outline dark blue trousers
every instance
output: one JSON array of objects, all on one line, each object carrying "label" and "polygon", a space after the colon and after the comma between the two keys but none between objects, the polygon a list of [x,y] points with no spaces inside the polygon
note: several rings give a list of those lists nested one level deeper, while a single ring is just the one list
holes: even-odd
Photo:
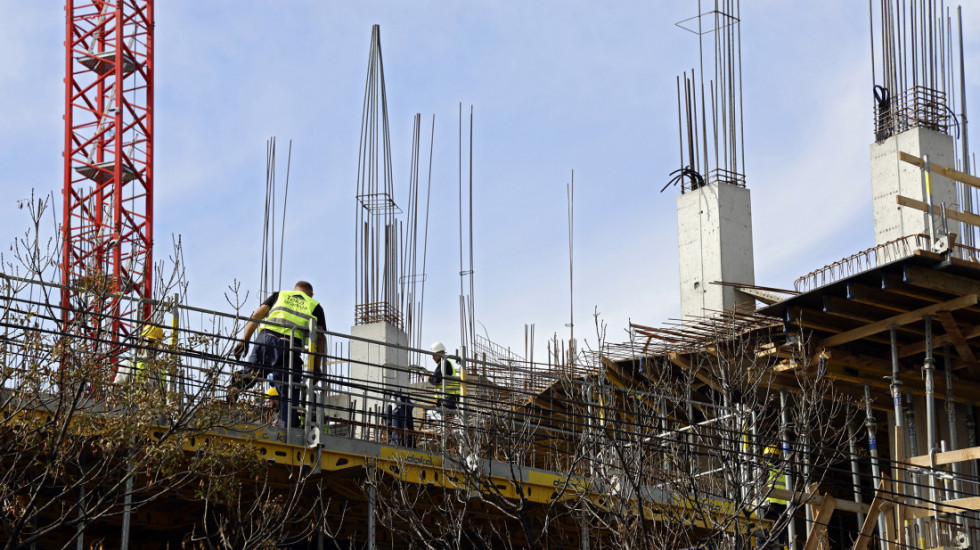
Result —
[{"label": "dark blue trousers", "polygon": [[[279,427],[286,427],[286,418],[292,418],[292,427],[300,427],[297,409],[303,392],[299,386],[303,381],[303,366],[301,352],[295,351],[291,354],[292,362],[290,366],[289,340],[273,336],[267,332],[260,332],[257,337],[248,360],[251,365],[245,375],[254,375],[254,371],[259,370],[263,379],[272,372],[275,387],[279,395],[280,410]],[[289,375],[291,371],[294,384],[290,384]]]}]

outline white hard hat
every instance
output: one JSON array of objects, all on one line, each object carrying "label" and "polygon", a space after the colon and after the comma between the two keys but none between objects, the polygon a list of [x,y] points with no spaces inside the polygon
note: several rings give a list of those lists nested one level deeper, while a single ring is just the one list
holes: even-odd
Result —
[{"label": "white hard hat", "polygon": [[441,342],[434,342],[430,347],[430,351],[433,353],[445,353],[446,349],[445,345]]}]

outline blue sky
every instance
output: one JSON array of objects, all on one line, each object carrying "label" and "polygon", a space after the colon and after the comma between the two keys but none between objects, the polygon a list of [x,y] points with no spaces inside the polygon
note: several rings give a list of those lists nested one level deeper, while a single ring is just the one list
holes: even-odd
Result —
[{"label": "blue sky", "polygon": [[[332,330],[347,331],[353,318],[354,201],[361,108],[371,24],[381,25],[398,201],[405,204],[412,116],[420,111],[426,130],[434,112],[436,123],[424,340],[444,340],[450,349],[458,344],[457,108],[474,104],[475,265],[477,316],[493,341],[522,350],[524,323],[535,323],[538,343],[557,331],[563,337],[568,316],[568,272],[565,185],[573,168],[576,180],[576,333],[594,341],[591,319],[594,308],[608,324],[610,340],[623,340],[628,320],[653,325],[679,315],[675,191],[658,192],[678,163],[675,76],[696,64],[696,39],[673,24],[697,13],[693,0],[623,1],[602,5],[581,1],[385,1],[367,2],[207,0],[156,1],[156,255],[167,254],[171,234],[182,236],[192,305],[227,310],[223,294],[235,278],[252,291],[258,286],[265,172],[265,139],[277,135],[283,160],[287,140],[294,139],[284,279],[313,281]],[[742,10],[746,166],[752,196],[757,284],[791,289],[795,277],[873,245],[868,147],[872,141],[872,103],[867,4],[852,1],[745,0]],[[5,54],[0,65],[0,240],[11,241],[29,222],[15,202],[36,192],[61,194],[63,132],[64,8],[59,1],[19,2],[0,0]],[[980,10],[966,6],[967,68],[978,66]],[[968,98],[975,100],[980,73],[968,69]]]}]

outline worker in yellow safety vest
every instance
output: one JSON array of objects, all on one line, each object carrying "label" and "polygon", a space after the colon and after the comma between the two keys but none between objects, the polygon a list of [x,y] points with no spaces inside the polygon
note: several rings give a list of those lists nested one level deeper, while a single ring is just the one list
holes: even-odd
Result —
[{"label": "worker in yellow safety vest", "polygon": [[[460,394],[460,387],[459,374],[454,364],[446,355],[446,348],[442,342],[436,342],[431,345],[430,350],[436,366],[428,380],[434,387],[434,395],[436,409],[456,410],[458,403],[458,398]],[[430,418],[439,419],[439,411],[430,411]]]},{"label": "worker in yellow safety vest", "polygon": [[[300,420],[296,407],[300,401],[302,393],[300,388],[304,381],[302,355],[306,340],[312,340],[316,343],[310,358],[314,375],[320,375],[321,356],[317,352],[325,349],[325,318],[323,308],[313,297],[313,286],[305,281],[298,281],[292,290],[283,290],[272,294],[253,312],[251,320],[246,324],[241,341],[234,346],[233,355],[237,361],[247,352],[252,335],[258,330],[256,343],[243,369],[233,374],[228,390],[229,400],[233,402],[238,392],[248,389],[271,373],[273,377],[273,384],[280,396],[280,415],[278,423],[280,427],[300,427]],[[309,327],[312,320],[316,328],[316,335],[310,334]]]},{"label": "worker in yellow safety vest", "polygon": [[124,359],[119,362],[114,380],[114,384],[121,384],[132,383],[142,385],[149,383],[154,383],[162,389],[165,385],[165,373],[161,372],[152,375],[153,380],[150,375],[146,372],[150,362],[156,359],[165,334],[160,326],[148,325],[142,329],[138,343],[138,348],[134,359]]},{"label": "worker in yellow safety vest", "polygon": [[[781,467],[779,454],[779,450],[774,446],[768,446],[764,452],[764,456],[768,470],[767,487],[775,489],[786,489],[786,477]],[[785,509],[787,502],[785,499],[778,498],[770,495],[766,500],[772,505],[778,505]]]},{"label": "worker in yellow safety vest", "polygon": [[[774,446],[768,446],[764,451],[764,461],[768,471],[766,485],[767,498],[763,506],[763,518],[773,522],[773,528],[778,530],[773,541],[781,549],[786,542],[786,525],[779,522],[787,512],[787,501],[771,493],[770,489],[786,489],[786,477],[778,448]],[[793,522],[793,516],[788,516],[785,521]]]},{"label": "worker in yellow safety vest", "polygon": [[[265,392],[265,396],[267,399],[267,406],[265,411],[263,414],[263,421],[266,421],[271,424],[275,421],[280,407],[280,403],[279,394],[275,386],[269,385]],[[299,426],[305,425],[305,411],[301,409],[298,412],[299,422]]]}]

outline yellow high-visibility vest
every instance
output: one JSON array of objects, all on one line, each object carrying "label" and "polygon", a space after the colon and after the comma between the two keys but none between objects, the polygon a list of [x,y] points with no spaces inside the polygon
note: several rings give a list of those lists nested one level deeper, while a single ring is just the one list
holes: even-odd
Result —
[{"label": "yellow high-visibility vest", "polygon": [[[785,473],[779,473],[779,468],[770,468],[768,483],[773,489],[786,489],[786,478]],[[787,505],[787,500],[777,498],[771,496],[766,498],[771,504]]]},{"label": "yellow high-visibility vest", "polygon": [[319,303],[301,291],[279,291],[277,300],[265,320],[264,329],[289,337],[303,338],[308,335],[310,320],[315,319],[314,312]]},{"label": "yellow high-visibility vest", "polygon": [[[443,382],[436,386],[435,394],[438,399],[442,394],[442,389],[444,384],[446,395],[460,395],[460,382],[458,379],[458,374],[455,366],[453,362],[447,358],[443,358],[439,363],[438,368],[442,370],[441,374],[443,378]],[[450,375],[445,374],[444,368],[442,364],[444,360],[450,367],[451,371]]]}]

